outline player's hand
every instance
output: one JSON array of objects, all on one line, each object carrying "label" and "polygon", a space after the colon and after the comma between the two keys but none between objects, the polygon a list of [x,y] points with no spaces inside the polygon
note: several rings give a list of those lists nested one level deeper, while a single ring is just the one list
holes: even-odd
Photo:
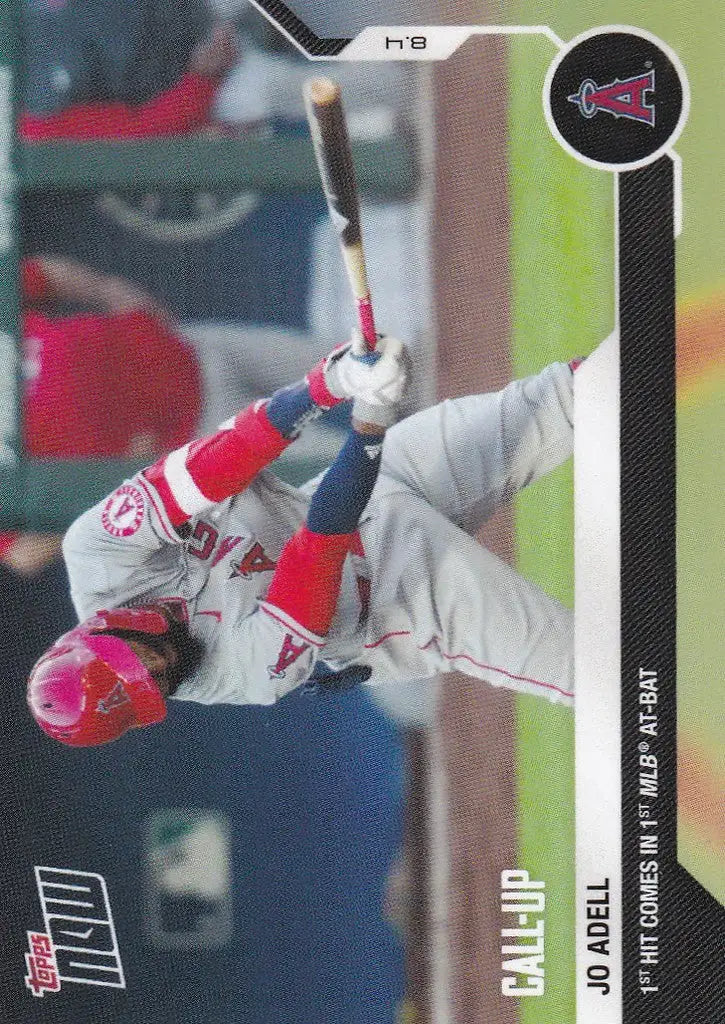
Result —
[{"label": "player's hand", "polygon": [[407,348],[394,337],[380,336],[375,351],[376,360],[372,361],[360,331],[356,331],[351,342],[333,351],[326,361],[324,371],[326,384],[331,393],[338,397],[353,400],[353,418],[360,422],[380,426],[384,429],[396,421],[396,408],[401,399],[407,385],[409,373]]}]

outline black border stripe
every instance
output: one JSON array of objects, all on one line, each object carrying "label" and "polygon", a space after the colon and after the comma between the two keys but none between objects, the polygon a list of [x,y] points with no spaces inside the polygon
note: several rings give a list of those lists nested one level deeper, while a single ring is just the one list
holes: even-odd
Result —
[{"label": "black border stripe", "polygon": [[[621,432],[622,826],[623,1015],[625,1024],[661,1024],[725,1020],[725,979],[720,960],[725,909],[677,863],[676,557],[676,427],[675,390],[676,374],[674,199],[674,165],[666,155],[645,168],[619,175]],[[658,672],[657,737],[641,732],[639,714],[652,706],[640,702],[640,669]],[[642,925],[640,897],[645,895],[640,873],[658,880],[656,928]],[[658,797],[648,800],[639,791],[640,756],[657,756]],[[640,962],[640,935],[658,935],[657,964]],[[656,831],[659,847],[655,855],[640,850],[640,836]],[[640,815],[644,806],[658,826],[643,830]],[[640,969],[648,973],[653,992],[644,993]],[[656,860],[656,871],[641,866]],[[639,744],[648,743],[648,751],[640,751]]]},{"label": "black border stripe", "polygon": [[338,55],[352,39],[348,38],[323,38],[318,36],[285,4],[277,0],[256,0],[260,7],[264,9],[275,22],[289,34],[310,56],[323,56],[332,57]]},{"label": "black border stripe", "polygon": [[[619,175],[620,282],[621,470],[622,692],[623,964],[624,1021],[662,1022],[662,1003],[652,992],[644,997],[640,991],[640,933],[651,934],[640,926],[640,861],[658,860],[659,886],[663,886],[676,859],[675,708],[676,567],[675,562],[675,300],[674,281],[673,164],[667,156],[644,168]],[[639,669],[658,672],[658,737],[640,733],[639,712],[650,708],[640,703]],[[650,805],[639,793],[639,757],[657,756],[658,798],[650,804],[657,827],[640,828],[639,803]],[[659,964],[653,967],[650,975],[661,983],[664,977],[665,937],[662,926],[650,931],[659,938]],[[655,858],[640,853],[640,834],[657,833],[660,847]],[[650,751],[642,755],[637,747],[647,741]]]}]

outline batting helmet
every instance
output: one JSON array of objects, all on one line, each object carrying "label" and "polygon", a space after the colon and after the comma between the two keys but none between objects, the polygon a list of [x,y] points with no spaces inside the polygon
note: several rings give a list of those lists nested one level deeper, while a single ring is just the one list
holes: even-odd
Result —
[{"label": "batting helmet", "polygon": [[143,663],[124,640],[110,634],[109,630],[124,630],[161,636],[169,630],[169,624],[163,613],[153,608],[140,607],[99,612],[63,636],[36,662],[29,677],[27,699],[33,717],[49,736],[71,746],[96,746],[119,738],[130,728],[147,726],[162,721],[166,714],[165,700],[158,686]]}]

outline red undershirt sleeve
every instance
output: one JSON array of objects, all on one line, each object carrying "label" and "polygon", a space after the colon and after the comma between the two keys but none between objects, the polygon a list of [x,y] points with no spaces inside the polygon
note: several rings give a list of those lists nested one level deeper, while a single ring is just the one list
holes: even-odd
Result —
[{"label": "red undershirt sleeve", "polygon": [[280,556],[263,608],[269,613],[280,610],[290,619],[318,636],[326,636],[330,629],[337,605],[345,559],[355,540],[358,523],[372,493],[378,474],[384,435],[362,434],[352,430],[334,462],[323,478],[312,498],[306,521],[285,546]]},{"label": "red undershirt sleeve", "polygon": [[283,549],[262,609],[273,616],[279,610],[293,623],[297,623],[318,636],[325,637],[329,631],[336,609],[340,588],[344,561],[354,541],[355,534],[326,535],[313,533],[303,524]]},{"label": "red undershirt sleeve", "polygon": [[215,434],[183,446],[156,462],[142,473],[143,479],[155,489],[171,525],[177,528],[215,504],[243,491],[261,470],[280,455],[290,442],[269,421],[263,401],[244,410]]}]

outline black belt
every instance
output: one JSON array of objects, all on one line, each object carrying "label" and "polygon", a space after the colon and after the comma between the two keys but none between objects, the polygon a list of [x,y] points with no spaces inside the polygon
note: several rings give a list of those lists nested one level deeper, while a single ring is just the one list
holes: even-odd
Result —
[{"label": "black belt", "polygon": [[340,671],[336,671],[323,661],[317,661],[312,674],[304,685],[303,692],[314,693],[321,689],[336,692],[345,691],[369,680],[372,674],[372,667],[363,664],[350,666]]}]

